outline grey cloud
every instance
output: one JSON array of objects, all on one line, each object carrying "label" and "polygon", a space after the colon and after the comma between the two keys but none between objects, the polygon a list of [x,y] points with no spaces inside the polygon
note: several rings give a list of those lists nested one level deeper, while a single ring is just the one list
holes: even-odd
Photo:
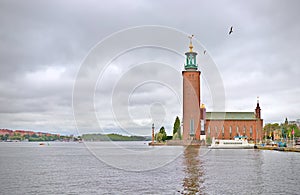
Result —
[{"label": "grey cloud", "polygon": [[[72,112],[72,92],[75,79],[80,80],[97,73],[96,69],[90,68],[82,78],[75,76],[84,58],[93,46],[112,33],[131,26],[153,24],[170,26],[194,35],[207,50],[207,58],[203,54],[202,48],[194,48],[199,52],[198,61],[204,79],[214,78],[205,69],[209,65],[206,59],[210,57],[216,62],[225,87],[227,110],[254,110],[256,96],[260,96],[262,110],[265,121],[279,121],[285,118],[295,119],[300,117],[296,109],[300,106],[298,99],[300,78],[299,53],[300,15],[298,11],[299,1],[286,1],[280,0],[247,2],[243,1],[171,1],[117,1],[111,2],[91,1],[42,1],[30,0],[25,2],[2,0],[0,4],[0,104],[1,124],[8,128],[40,129],[51,130],[58,129],[62,132],[76,132]],[[114,60],[95,90],[95,100],[96,108],[105,113],[99,123],[106,125],[107,129],[116,131],[117,126],[108,115],[111,109],[109,97],[113,96],[111,88],[117,87],[121,96],[126,94],[126,89],[140,79],[154,77],[159,78],[168,77],[171,82],[177,83],[175,87],[181,92],[181,72],[183,68],[184,58],[170,53],[170,51],[139,49]],[[177,99],[169,99],[170,93],[164,94],[164,87],[156,88],[150,85],[148,89],[142,88],[136,91],[130,104],[138,110],[156,101],[161,101],[168,106],[176,103]],[[172,74],[158,67],[144,69],[133,78],[120,81],[122,76],[138,63],[152,60],[170,63],[178,74]],[[78,95],[83,121],[78,121],[89,130],[98,131],[97,125],[89,126],[90,117],[85,117],[85,112],[93,112],[93,108],[87,107],[86,98]],[[29,80],[28,75],[40,74],[45,77],[48,68],[65,70],[57,80],[41,81],[33,78]],[[203,81],[202,99],[209,111],[213,106],[209,85]],[[168,108],[170,113],[163,124],[170,129],[176,115],[181,115],[181,106],[175,109]],[[79,88],[84,95],[92,86],[85,80]],[[187,50],[188,40],[182,45],[181,56]],[[228,27],[234,25],[234,33],[228,37]],[[120,101],[120,107],[128,103],[128,97]],[[158,105],[151,110],[158,115],[160,109]],[[140,133],[139,127],[130,126],[134,132]],[[154,93],[156,98],[146,98]],[[122,116],[120,120],[127,121]]]}]

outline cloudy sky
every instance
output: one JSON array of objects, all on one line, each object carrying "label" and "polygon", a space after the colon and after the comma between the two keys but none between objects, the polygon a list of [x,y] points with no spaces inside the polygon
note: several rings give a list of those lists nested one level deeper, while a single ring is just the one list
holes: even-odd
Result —
[{"label": "cloudy sky", "polygon": [[[256,98],[259,97],[264,122],[283,122],[286,116],[290,120],[300,119],[300,85],[300,37],[300,24],[299,1],[294,0],[214,1],[73,1],[33,1],[0,0],[0,128],[37,130],[65,134],[80,134],[90,132],[120,132],[130,134],[149,135],[152,121],[159,126],[164,125],[170,134],[176,115],[181,116],[182,109],[181,102],[181,73],[184,61],[184,52],[188,50],[188,39],[178,40],[182,48],[175,51],[161,47],[152,47],[126,48],[126,35],[122,42],[111,39],[107,48],[118,50],[120,54],[111,56],[99,47],[103,46],[103,41],[116,36],[116,32],[147,25],[166,27],[185,34],[194,34],[199,46],[194,49],[199,52],[198,62],[202,75],[202,100],[206,105],[208,111],[215,110],[210,83],[213,74],[203,69],[208,66],[215,66],[224,90],[225,111],[253,111],[256,105]],[[105,61],[93,61],[92,55],[106,57],[109,63],[100,64]],[[174,41],[172,35],[164,34],[163,38],[170,46]],[[149,39],[147,33],[134,35],[140,39],[144,36]],[[106,68],[95,71],[93,64]],[[228,35],[229,26],[234,26],[232,35]],[[204,49],[208,51],[205,58],[202,54]],[[97,121],[97,125],[93,117],[88,113],[93,113]],[[92,78],[97,78],[94,83],[88,81]],[[92,97],[87,90],[93,89]]]}]

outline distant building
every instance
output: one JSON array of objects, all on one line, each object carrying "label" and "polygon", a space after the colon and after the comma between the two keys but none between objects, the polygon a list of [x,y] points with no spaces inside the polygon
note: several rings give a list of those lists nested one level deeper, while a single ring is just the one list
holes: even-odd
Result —
[{"label": "distant building", "polygon": [[31,136],[35,134],[35,135],[40,136],[47,136],[47,137],[51,136],[55,136],[60,137],[60,134],[53,134],[49,133],[37,132],[25,130],[14,130],[4,129],[0,129],[0,135],[6,135],[8,134],[9,136],[13,136],[14,134],[22,136],[28,135]]},{"label": "distant building", "polygon": [[14,131],[6,129],[0,129],[0,135],[7,135],[12,136],[14,133]]},{"label": "distant building", "polygon": [[[292,125],[297,125],[300,129],[300,119],[296,119],[295,121],[288,121],[287,124]],[[286,118],[286,120],[287,120],[287,119]]]},{"label": "distant building", "polygon": [[18,130],[13,131],[17,134],[22,135],[20,136],[29,135],[31,136],[36,133],[32,131]]},{"label": "distant building", "polygon": [[190,39],[189,52],[185,52],[186,58],[186,63],[184,67],[186,69],[182,71],[183,81],[183,140],[206,140],[206,138],[229,139],[234,139],[235,136],[240,135],[245,135],[251,140],[257,142],[262,139],[262,133],[263,121],[261,118],[261,111],[259,101],[257,101],[257,105],[254,112],[206,112],[205,104],[201,104],[200,97],[201,92],[200,85],[200,77],[201,73],[198,69],[198,65],[196,59],[197,52],[193,51],[192,38],[191,36]]}]

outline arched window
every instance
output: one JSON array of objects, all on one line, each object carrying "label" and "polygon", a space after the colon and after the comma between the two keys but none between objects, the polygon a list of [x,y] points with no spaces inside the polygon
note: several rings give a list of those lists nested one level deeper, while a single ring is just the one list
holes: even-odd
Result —
[{"label": "arched window", "polygon": [[210,136],[211,132],[210,130],[210,126],[208,126],[207,134]]},{"label": "arched window", "polygon": [[252,125],[250,128],[250,138],[252,138],[253,130]]},{"label": "arched window", "polygon": [[224,133],[225,129],[224,131],[224,125],[222,128],[222,137],[224,137]]},{"label": "arched window", "polygon": [[232,136],[232,126],[230,126],[229,129],[230,139]]},{"label": "arched window", "polygon": [[216,125],[215,127],[215,137],[219,136],[218,135],[218,129]]},{"label": "arched window", "polygon": [[243,130],[243,134],[246,135],[246,126],[244,126]]},{"label": "arched window", "polygon": [[236,135],[239,135],[239,128],[240,127],[236,126]]}]

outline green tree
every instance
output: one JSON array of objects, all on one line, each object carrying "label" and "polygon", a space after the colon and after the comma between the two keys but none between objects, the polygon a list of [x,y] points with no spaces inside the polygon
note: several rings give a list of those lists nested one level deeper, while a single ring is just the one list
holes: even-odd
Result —
[{"label": "green tree", "polygon": [[300,132],[299,127],[295,124],[288,124],[287,119],[288,118],[286,118],[284,123],[280,124],[280,125],[277,123],[272,124],[270,123],[265,125],[263,129],[267,136],[266,138],[270,138],[270,134],[272,138],[272,135],[273,131],[280,130],[282,133],[282,138],[286,138],[290,137],[291,139],[292,135],[292,131],[294,130],[294,137],[300,137]]},{"label": "green tree", "polygon": [[9,134],[5,134],[3,137],[3,141],[4,139],[5,141],[9,139]]},{"label": "green tree", "polygon": [[162,134],[162,141],[165,141],[167,139],[167,135],[164,127],[163,125],[160,129],[159,133]]},{"label": "green tree", "polygon": [[163,135],[160,133],[156,133],[155,136],[155,140],[159,142],[163,141],[162,140]]},{"label": "green tree", "polygon": [[38,138],[39,136],[35,134],[34,134],[30,137],[34,138]]},{"label": "green tree", "polygon": [[263,129],[267,136],[266,138],[269,139],[272,137],[273,137],[273,131],[281,130],[283,128],[277,123],[275,123],[271,124],[273,123],[269,123],[265,125]]},{"label": "green tree", "polygon": [[13,135],[9,137],[11,140],[22,140],[22,135],[21,137],[20,133],[14,133]]},{"label": "green tree", "polygon": [[211,138],[209,137],[211,136],[207,136],[206,139],[206,144],[210,145],[212,142]]},{"label": "green tree", "polygon": [[25,137],[23,138],[28,140],[30,136],[29,134],[25,134],[24,136]]},{"label": "green tree", "polygon": [[181,139],[180,124],[180,120],[178,116],[177,116],[174,123],[173,130],[173,139],[179,138],[180,139]]}]

